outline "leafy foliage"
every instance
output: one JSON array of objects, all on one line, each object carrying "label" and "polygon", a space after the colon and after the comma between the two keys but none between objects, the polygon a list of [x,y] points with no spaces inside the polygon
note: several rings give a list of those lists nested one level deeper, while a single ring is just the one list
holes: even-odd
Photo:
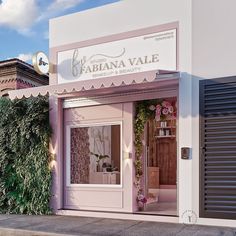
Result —
[{"label": "leafy foliage", "polygon": [[136,107],[136,114],[134,124],[134,129],[135,139],[134,143],[135,149],[135,159],[134,163],[135,169],[135,175],[136,179],[135,181],[135,185],[137,189],[137,199],[138,207],[140,203],[140,199],[143,199],[144,194],[143,196],[142,182],[141,184],[143,173],[143,162],[142,158],[143,150],[143,144],[142,142],[145,125],[148,119],[153,118],[154,118],[154,112],[149,109],[149,107],[157,102],[156,100],[147,100],[143,101],[137,102]]},{"label": "leafy foliage", "polygon": [[49,123],[49,109],[47,97],[31,98],[11,101],[5,98],[0,98],[0,213],[31,214],[50,214],[50,209],[49,205],[51,184],[51,173],[49,165],[51,161],[51,156],[48,150],[48,147],[51,131]]}]

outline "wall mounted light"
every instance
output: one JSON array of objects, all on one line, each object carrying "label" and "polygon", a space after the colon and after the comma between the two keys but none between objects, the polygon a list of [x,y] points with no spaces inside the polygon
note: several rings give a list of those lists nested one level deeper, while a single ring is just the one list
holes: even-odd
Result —
[{"label": "wall mounted light", "polygon": [[132,154],[129,152],[124,152],[124,159],[128,159],[132,158]]}]

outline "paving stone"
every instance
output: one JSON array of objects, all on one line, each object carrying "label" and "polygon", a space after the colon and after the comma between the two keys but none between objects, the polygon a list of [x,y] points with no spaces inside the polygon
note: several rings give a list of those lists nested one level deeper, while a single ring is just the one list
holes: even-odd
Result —
[{"label": "paving stone", "polygon": [[3,220],[9,219],[11,218],[18,217],[15,215],[9,215],[7,214],[3,215],[5,214],[0,214],[0,221]]},{"label": "paving stone", "polygon": [[175,236],[190,236],[188,235],[195,236],[234,236],[236,235],[233,229],[228,228],[224,227],[220,227],[204,226],[194,225],[192,226],[186,226]]},{"label": "paving stone", "polygon": [[27,236],[31,235],[37,236],[48,235],[54,236],[65,235],[72,236],[70,235],[87,236],[219,236],[236,236],[236,228],[206,226],[177,224],[170,223],[150,222],[126,220],[81,217],[59,216],[36,216],[14,215],[0,215],[0,236]]},{"label": "paving stone", "polygon": [[120,233],[140,222],[136,221],[127,220],[107,219],[102,219],[100,220],[95,222],[91,225],[86,225],[79,228],[77,232],[82,233],[87,233],[91,235],[102,236],[111,236],[120,235]]},{"label": "paving stone", "polygon": [[36,216],[34,215],[30,216],[20,215],[16,216],[14,217],[3,220],[0,221],[0,227],[16,229],[24,229],[28,227],[31,228],[35,227],[38,225],[46,224],[50,219],[54,221],[55,220],[58,218],[61,218],[61,216]]},{"label": "paving stone", "polygon": [[144,222],[139,223],[141,224],[137,224],[121,233],[120,234],[120,235],[124,236],[138,236],[136,235],[143,236],[171,236],[175,235],[180,231],[181,231],[184,226],[185,228],[185,226],[181,224],[164,223]]},{"label": "paving stone", "polygon": [[31,226],[24,227],[26,228],[24,229],[39,231],[49,232],[60,233],[62,232],[66,234],[70,234],[77,235],[82,227],[85,226],[89,225],[90,227],[94,227],[93,226],[96,222],[102,220],[99,218],[79,217],[63,217],[65,216],[58,218],[54,219],[50,219],[46,222],[44,222],[41,224],[35,225],[31,227]]}]

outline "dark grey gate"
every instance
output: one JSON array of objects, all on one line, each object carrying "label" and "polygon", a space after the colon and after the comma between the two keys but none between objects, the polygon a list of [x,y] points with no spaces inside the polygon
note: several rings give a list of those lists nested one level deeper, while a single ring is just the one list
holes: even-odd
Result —
[{"label": "dark grey gate", "polygon": [[212,79],[200,81],[200,217],[205,217],[227,219],[236,219],[236,76],[230,77],[216,79]]}]

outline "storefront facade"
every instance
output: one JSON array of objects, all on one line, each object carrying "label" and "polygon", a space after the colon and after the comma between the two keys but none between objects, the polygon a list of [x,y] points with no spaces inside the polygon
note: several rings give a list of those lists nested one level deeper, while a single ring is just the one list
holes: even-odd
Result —
[{"label": "storefront facade", "polygon": [[[219,110],[209,114],[208,105],[213,111],[215,106],[222,106],[221,99],[209,102],[209,96],[218,96],[218,91],[223,92],[234,84],[234,77],[220,80],[213,85],[202,85],[207,82],[200,83],[205,94],[199,92],[199,82],[215,78],[232,76],[236,74],[235,66],[232,59],[236,51],[234,44],[236,33],[231,31],[235,17],[231,11],[236,5],[232,0],[227,7],[216,1],[191,1],[187,0],[175,1],[152,0],[148,2],[129,0],[55,19],[50,21],[50,61],[53,66],[49,87],[12,93],[11,96],[33,95],[50,93],[50,118],[53,130],[51,150],[55,155],[55,163],[52,203],[54,211],[58,214],[62,214],[174,222],[235,226],[235,206],[234,181],[235,161],[234,156],[219,162],[213,158],[208,162],[210,144],[221,137],[217,130],[210,131],[206,129],[208,117],[219,125]],[[137,107],[147,104],[151,115],[145,125],[142,140],[142,161],[139,166],[142,170],[141,182],[137,183],[137,170],[135,150]],[[229,195],[217,196],[222,191],[218,174],[210,174],[214,180],[203,177],[209,175],[207,165],[216,170],[221,165],[225,180],[224,184]],[[167,119],[159,118],[157,110],[161,105],[161,109],[168,108],[171,116]],[[141,211],[137,202],[137,196],[148,198]],[[222,13],[222,9],[228,10],[219,20],[218,12]],[[209,141],[205,137],[212,137],[217,132],[217,137]],[[233,107],[234,101],[225,100],[225,104],[230,103]],[[214,90],[214,94],[207,94],[208,90]],[[141,185],[141,194],[136,194]],[[225,153],[225,145],[220,151]],[[226,162],[232,166],[227,169]],[[214,11],[209,18],[212,7]],[[232,137],[229,142],[235,142]],[[219,35],[219,28],[223,31]],[[205,196],[210,192],[209,198]],[[200,111],[199,104],[203,107]]]}]

